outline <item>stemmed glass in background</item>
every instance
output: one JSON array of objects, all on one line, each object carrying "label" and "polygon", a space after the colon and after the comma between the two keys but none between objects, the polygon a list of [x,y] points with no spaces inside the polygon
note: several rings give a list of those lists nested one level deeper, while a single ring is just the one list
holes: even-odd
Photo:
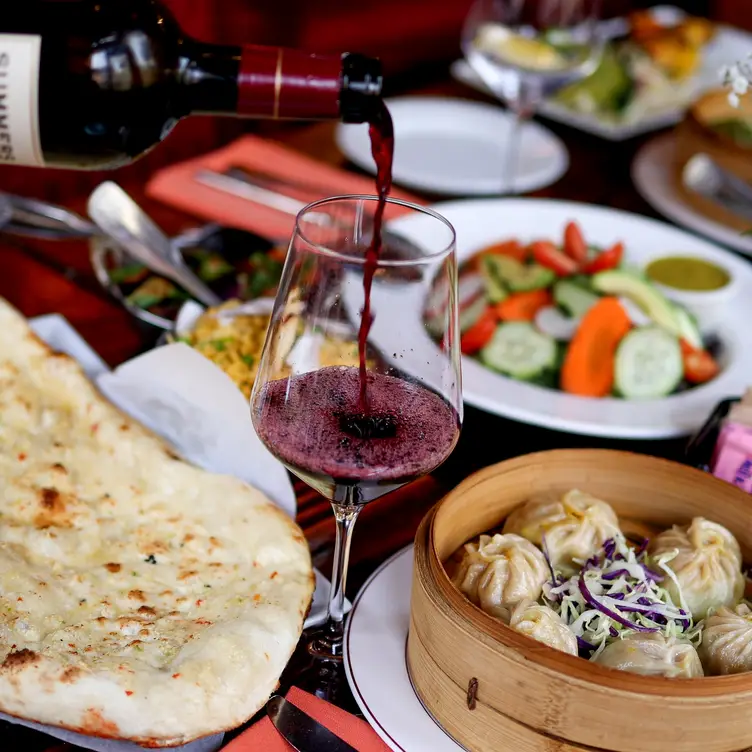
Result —
[{"label": "stemmed glass in background", "polygon": [[[396,294],[403,303],[414,304],[414,322],[384,319],[377,349],[367,342],[365,368],[359,370],[358,331],[363,313],[366,252],[371,242],[376,196],[352,196],[327,199],[309,205],[298,215],[251,399],[252,420],[261,440],[290,470],[331,501],[336,521],[336,539],[327,624],[308,638],[308,651],[314,659],[306,688],[336,702],[336,675],[341,673],[345,589],[352,530],[363,505],[434,470],[450,454],[458,439],[462,416],[462,405],[457,313],[457,273],[454,230],[446,220],[430,210],[395,200],[387,200],[384,218],[387,227],[395,220],[410,232],[410,242],[395,246],[385,243],[377,262],[372,284],[371,313],[375,318],[391,316],[390,303]],[[431,337],[440,339],[441,347],[430,347],[419,361],[413,356],[416,337],[428,341],[421,313],[429,295],[432,302]]]},{"label": "stemmed glass in background", "polygon": [[520,148],[520,135],[522,124],[543,100],[565,86],[590,75],[599,64],[604,44],[597,22],[600,16],[600,0],[476,0],[467,16],[462,33],[462,48],[467,61],[491,92],[505,103],[514,117],[506,150],[505,164],[501,165],[506,193],[514,193],[517,164]]}]

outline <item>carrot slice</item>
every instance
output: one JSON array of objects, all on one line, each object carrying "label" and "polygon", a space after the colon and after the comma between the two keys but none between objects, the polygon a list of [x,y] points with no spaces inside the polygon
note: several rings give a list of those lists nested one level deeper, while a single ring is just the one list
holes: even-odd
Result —
[{"label": "carrot slice", "polygon": [[581,230],[578,224],[574,221],[570,221],[565,228],[564,234],[563,249],[567,256],[579,264],[586,261],[588,254],[588,249]]},{"label": "carrot slice", "polygon": [[543,289],[516,293],[508,296],[505,300],[496,305],[496,311],[500,319],[504,321],[532,321],[540,309],[552,303],[552,297],[549,291]]},{"label": "carrot slice", "polygon": [[561,372],[561,388],[567,393],[589,397],[605,397],[612,391],[614,378],[614,364],[616,348],[621,340],[631,329],[631,321],[626,311],[617,298],[611,297],[604,297],[591,307],[582,320],[567,350]]},{"label": "carrot slice", "polygon": [[498,322],[497,315],[493,307],[488,307],[474,324],[462,334],[460,342],[460,348],[462,353],[466,355],[471,355],[476,353],[486,345],[490,340],[496,328]]}]

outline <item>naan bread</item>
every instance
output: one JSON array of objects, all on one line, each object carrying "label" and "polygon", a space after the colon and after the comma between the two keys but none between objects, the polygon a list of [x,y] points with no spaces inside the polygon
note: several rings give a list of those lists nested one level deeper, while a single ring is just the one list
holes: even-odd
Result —
[{"label": "naan bread", "polygon": [[211,474],[177,459],[163,442],[103,399],[71,358],[53,353],[34,336],[22,316],[0,299],[0,711],[92,735],[130,740],[151,747],[172,746],[243,723],[264,704],[296,645],[313,592],[314,580],[308,546],[299,528],[259,492],[234,478]]}]

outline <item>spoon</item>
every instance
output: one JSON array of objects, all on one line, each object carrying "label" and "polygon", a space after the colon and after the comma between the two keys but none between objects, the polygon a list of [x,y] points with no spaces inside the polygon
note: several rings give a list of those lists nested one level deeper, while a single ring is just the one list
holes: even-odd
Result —
[{"label": "spoon", "polygon": [[89,216],[104,233],[121,244],[132,257],[157,274],[178,284],[198,301],[207,306],[215,306],[221,303],[221,298],[196,276],[183,260],[174,254],[170,240],[133,200],[115,182],[107,181],[99,185],[90,195],[87,207]]},{"label": "spoon", "polygon": [[704,153],[697,153],[686,164],[682,172],[682,179],[685,186],[691,190],[717,203],[731,211],[744,217],[752,219],[752,186],[722,167],[708,155]]}]

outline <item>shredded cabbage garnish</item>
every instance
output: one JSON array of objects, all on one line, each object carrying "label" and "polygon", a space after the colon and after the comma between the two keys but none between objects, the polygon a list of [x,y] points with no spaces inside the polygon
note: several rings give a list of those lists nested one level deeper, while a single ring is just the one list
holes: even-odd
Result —
[{"label": "shredded cabbage garnish", "polygon": [[695,625],[684,603],[676,605],[662,583],[667,576],[676,582],[676,578],[667,563],[677,554],[669,551],[655,562],[663,572],[657,572],[647,566],[646,539],[636,549],[629,545],[624,536],[617,536],[604,542],[602,551],[585,561],[575,561],[582,569],[567,580],[552,568],[544,540],[543,549],[553,577],[543,587],[543,601],[560,615],[577,637],[581,655],[591,659],[597,657],[610,642],[632,631],[661,633],[668,638],[680,637],[697,645],[701,642],[701,625]]}]

